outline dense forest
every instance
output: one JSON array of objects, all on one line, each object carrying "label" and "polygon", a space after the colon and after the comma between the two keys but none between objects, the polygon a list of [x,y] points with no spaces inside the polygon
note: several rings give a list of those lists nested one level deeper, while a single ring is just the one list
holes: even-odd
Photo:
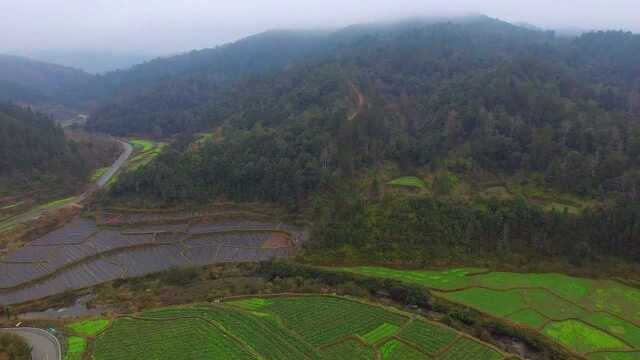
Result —
[{"label": "dense forest", "polygon": [[313,242],[307,243],[309,258],[316,261],[337,261],[345,263],[401,263],[423,266],[431,261],[448,259],[454,262],[474,260],[480,263],[497,259],[521,265],[561,258],[577,266],[581,266],[612,257],[633,262],[640,256],[640,206],[635,201],[621,200],[609,206],[591,208],[579,215],[556,211],[550,212],[529,203],[525,199],[476,201],[470,204],[449,198],[409,197],[390,195],[372,198],[345,187],[337,192],[320,196],[314,202]]},{"label": "dense forest", "polygon": [[0,54],[0,101],[23,102],[34,104],[52,102],[67,103],[79,93],[83,93],[78,89],[86,88],[92,78],[89,74],[76,69],[37,61],[27,58]]},{"label": "dense forest", "polygon": [[[203,94],[203,98],[185,94],[193,103],[189,106],[171,103],[163,96],[132,97],[130,105],[107,105],[91,120],[94,127],[113,132],[141,131],[148,134],[192,133],[223,126],[225,144],[208,144],[196,152],[179,150],[124,183],[117,192],[128,192],[127,188],[168,201],[199,198],[203,190],[212,196],[223,194],[245,200],[256,198],[288,202],[299,201],[318,188],[324,178],[347,177],[390,160],[408,172],[416,168],[448,169],[462,173],[489,172],[502,175],[535,174],[545,186],[586,196],[606,196],[614,192],[636,197],[640,149],[640,87],[637,63],[640,59],[640,35],[615,32],[590,33],[574,39],[557,39],[550,33],[531,31],[485,17],[468,22],[397,26],[384,30],[348,29],[349,37],[340,32],[328,36],[354,39],[332,48],[327,52],[282,71],[269,72],[244,79]],[[155,110],[145,111],[143,99],[154,99],[172,110],[156,114]],[[354,120],[347,120],[357,101],[359,91],[367,101]],[[184,169],[171,176],[160,175],[164,167],[179,162]],[[607,56],[601,45],[615,46],[616,57]],[[170,89],[175,95],[193,89],[176,85]],[[288,169],[280,180],[273,169]]]},{"label": "dense forest", "polygon": [[[139,135],[170,139],[172,144],[153,163],[122,175],[107,197],[112,202],[143,202],[149,205],[208,202],[221,199],[276,202],[294,211],[314,210],[314,246],[338,257],[357,249],[377,260],[409,259],[411,254],[464,254],[509,251],[587,258],[595,254],[637,258],[640,216],[636,203],[640,196],[640,35],[619,31],[593,32],[569,38],[481,16],[457,19],[419,19],[395,23],[353,26],[335,31],[318,32],[272,31],[227,45],[151,61],[126,70],[109,73],[77,83],[60,92],[65,99],[91,111],[87,128],[119,135]],[[468,181],[495,179],[501,182],[527,182],[538,188],[591,200],[593,205],[581,212],[551,211],[524,198],[491,199],[443,194],[388,193],[383,182],[390,176],[437,174],[445,172]]]},{"label": "dense forest", "polygon": [[[551,33],[525,29],[484,17],[462,21],[353,27],[309,40],[324,44],[313,54],[284,68],[241,77],[226,83],[209,83],[201,88],[174,81],[101,108],[92,119],[92,126],[109,131],[162,135],[181,134],[170,149],[149,166],[123,176],[111,194],[116,201],[136,199],[155,204],[210,201],[217,199],[278,202],[292,209],[314,209],[314,252],[328,257],[383,261],[425,261],[436,256],[477,256],[502,253],[565,256],[577,264],[598,255],[638,259],[640,230],[640,209],[635,205],[640,191],[640,67],[640,36],[623,32],[594,32],[575,38],[560,38]],[[416,197],[385,193],[376,174],[391,165],[397,175],[446,171],[468,179],[492,177],[499,179],[525,179],[539,187],[597,200],[597,204],[579,213],[551,211],[521,198],[506,200],[430,195]],[[164,113],[143,110],[147,101],[174,99],[192,89],[200,97],[188,104],[183,102]],[[215,130],[219,134],[213,141],[193,142],[198,132]]]},{"label": "dense forest", "polygon": [[91,167],[82,153],[83,145],[66,139],[63,130],[48,117],[26,108],[19,107],[11,104],[1,103],[0,108],[0,183],[2,187],[1,195],[15,195],[12,191],[23,190],[30,190],[46,184],[49,193],[53,193],[77,190],[76,186],[86,178]]}]

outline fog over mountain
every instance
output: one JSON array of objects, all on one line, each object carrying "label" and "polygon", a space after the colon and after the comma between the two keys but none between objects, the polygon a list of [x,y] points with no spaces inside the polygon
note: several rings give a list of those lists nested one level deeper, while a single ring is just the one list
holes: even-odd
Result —
[{"label": "fog over mountain", "polygon": [[[0,38],[1,53],[24,54],[38,50],[90,50],[94,51],[167,54],[214,46],[272,28],[323,27],[338,27],[350,24],[420,15],[480,13],[514,22],[525,22],[542,28],[617,29],[640,31],[640,24],[637,20],[638,1],[632,0],[548,0],[526,1],[490,0],[453,0],[445,2],[430,0],[372,0],[365,2],[350,0],[297,1],[291,0],[249,0],[230,2],[199,0],[172,1],[154,0],[135,2],[120,0],[98,0],[89,2],[77,0],[28,0],[18,1],[1,0],[3,11],[6,15],[0,25],[0,32],[11,35]],[[104,70],[97,67],[88,71]]]},{"label": "fog over mountain", "polygon": [[31,50],[18,54],[33,59],[79,69],[94,74],[101,74],[111,71],[125,69],[164,54],[154,54],[133,51],[129,52],[94,51],[88,50],[61,50],[51,49],[45,50],[42,49],[38,50]]}]

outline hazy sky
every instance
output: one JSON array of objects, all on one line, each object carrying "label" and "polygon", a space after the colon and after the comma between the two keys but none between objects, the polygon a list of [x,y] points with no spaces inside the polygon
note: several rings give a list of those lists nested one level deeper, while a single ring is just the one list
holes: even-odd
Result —
[{"label": "hazy sky", "polygon": [[550,28],[614,28],[640,32],[640,0],[462,0],[201,0],[0,0],[0,53],[36,49],[80,49],[158,53],[168,53],[212,46],[271,28],[334,26],[415,15],[462,13],[481,13],[511,21],[523,21]]}]

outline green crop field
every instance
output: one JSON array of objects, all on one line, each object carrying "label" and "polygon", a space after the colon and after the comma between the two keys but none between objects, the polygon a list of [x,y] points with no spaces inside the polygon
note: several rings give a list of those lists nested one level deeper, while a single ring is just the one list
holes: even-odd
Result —
[{"label": "green crop field", "polygon": [[40,209],[44,210],[49,209],[60,206],[63,206],[72,202],[76,199],[73,195],[72,197],[70,197],[53,201],[50,202],[39,206],[38,209]]},{"label": "green crop field", "polygon": [[80,360],[87,347],[87,343],[85,338],[73,336],[67,339],[67,350],[65,355],[64,360]]},{"label": "green crop field", "polygon": [[438,325],[421,321],[413,321],[405,327],[399,335],[400,339],[413,343],[425,353],[430,354],[435,354],[441,351],[445,348],[453,343],[458,336],[458,334]]},{"label": "green crop field", "polygon": [[156,143],[152,141],[148,140],[134,138],[129,141],[133,145],[136,150],[140,150],[142,152],[146,152],[152,149],[156,146]]},{"label": "green crop field", "polygon": [[217,304],[204,304],[148,310],[131,317],[121,317],[105,323],[105,320],[85,321],[68,325],[73,332],[87,334],[93,353],[83,355],[96,360],[152,359],[157,360],[203,359],[207,358],[226,359],[315,359],[320,360],[343,359],[431,359],[434,352],[451,359],[470,359],[469,354],[478,360],[502,359],[507,357],[490,346],[471,339],[443,325],[430,322],[393,309],[339,297],[314,295],[312,296],[257,298],[230,301]]},{"label": "green crop field", "polygon": [[560,274],[529,274],[498,272],[491,272],[480,269],[468,268],[443,271],[406,271],[375,267],[359,267],[355,268],[340,268],[339,270],[370,276],[393,279],[424,286],[432,290],[435,295],[472,308],[489,315],[531,328],[551,338],[576,353],[596,359],[619,358],[624,359],[631,351],[640,351],[640,290],[615,281],[578,278]]},{"label": "green crop field", "polygon": [[109,320],[103,319],[96,319],[94,320],[88,320],[74,323],[67,326],[67,328],[73,331],[74,333],[85,336],[95,336],[104,330],[110,324]]},{"label": "green crop field", "polygon": [[99,180],[110,168],[111,167],[104,167],[96,170],[95,171],[91,176],[90,180],[91,182],[95,182]]},{"label": "green crop field", "polygon": [[0,210],[9,210],[17,207],[23,203],[22,201],[19,202],[7,205],[0,207]]},{"label": "green crop field", "polygon": [[640,352],[633,351],[631,352],[601,352],[590,354],[587,358],[590,360],[635,360],[640,359]]},{"label": "green crop field", "polygon": [[422,179],[415,177],[403,177],[396,179],[389,182],[388,184],[392,186],[409,187],[417,188],[422,189],[426,188],[426,185]]},{"label": "green crop field", "polygon": [[128,161],[126,165],[125,170],[132,171],[137,169],[149,163],[159,155],[160,155],[166,146],[165,143],[151,141],[149,140],[136,139],[132,139],[128,141],[134,146],[135,152],[134,156]]},{"label": "green crop field", "polygon": [[379,351],[383,360],[421,360],[427,358],[424,353],[421,352],[396,339],[391,339],[380,347]]}]

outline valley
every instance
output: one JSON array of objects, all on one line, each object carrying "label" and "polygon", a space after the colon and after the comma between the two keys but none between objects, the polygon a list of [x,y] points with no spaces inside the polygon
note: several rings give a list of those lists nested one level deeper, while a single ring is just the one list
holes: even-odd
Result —
[{"label": "valley", "polygon": [[[381,360],[640,360],[640,67],[640,35],[623,31],[594,31],[570,37],[481,15],[455,17],[425,17],[316,30],[270,30],[215,47],[179,53],[99,75],[19,57],[0,55],[0,232],[0,333],[16,333],[33,346],[31,357],[40,360],[360,359]],[[0,359],[29,360],[18,337],[1,337]],[[84,114],[77,121],[61,122],[60,113]]]}]

